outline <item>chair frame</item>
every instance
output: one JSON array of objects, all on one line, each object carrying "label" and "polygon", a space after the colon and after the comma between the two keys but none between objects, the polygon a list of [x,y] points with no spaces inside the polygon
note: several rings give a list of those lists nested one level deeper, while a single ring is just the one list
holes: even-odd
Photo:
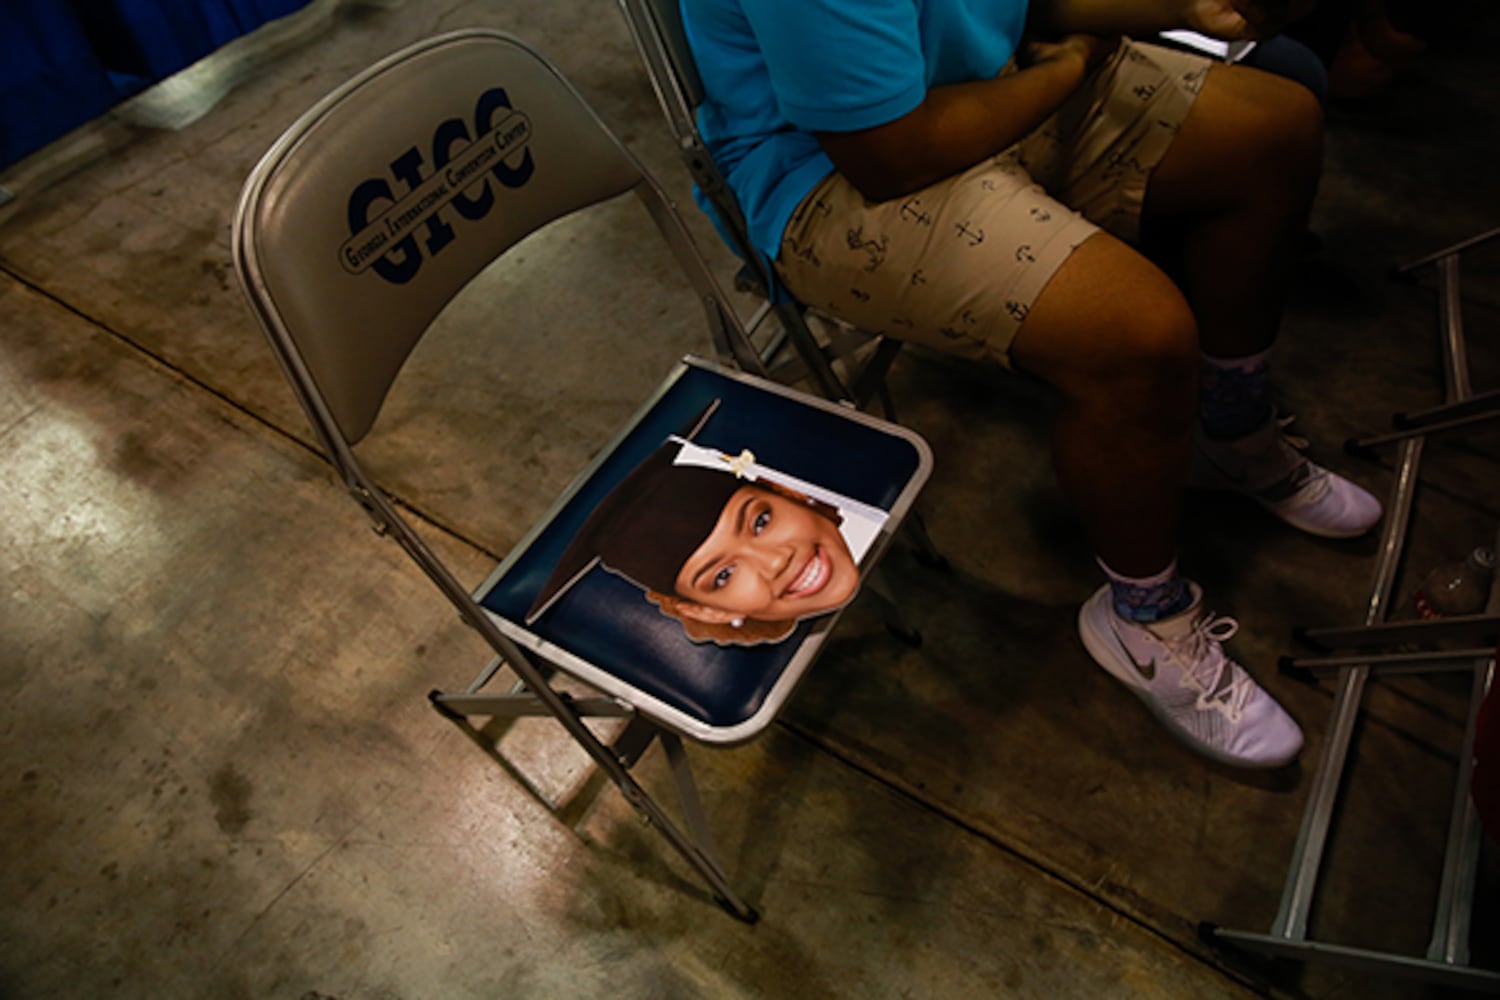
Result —
[{"label": "chair frame", "polygon": [[[751,242],[741,208],[697,130],[695,110],[703,98],[703,88],[688,45],[676,0],[620,0],[620,4],[653,88],[693,182],[711,204],[743,265],[739,285],[765,299],[747,325],[752,332],[773,312],[796,353],[796,357],[773,368],[769,376],[781,382],[809,377],[823,396],[862,407],[878,394],[887,418],[895,421],[894,406],[884,382],[885,376],[902,347],[901,341],[830,322],[826,346],[822,345],[808,322],[811,311],[787,292],[774,270]],[[833,369],[832,362],[874,341],[876,347],[848,383]],[[776,356],[783,341],[776,337],[760,353],[767,362]]]},{"label": "chair frame", "polygon": [[[810,661],[838,615],[819,624],[797,669],[788,668],[768,713],[728,732],[714,733],[693,725],[690,717],[628,699],[628,686],[588,672],[519,626],[492,613],[478,602],[582,484],[595,472],[638,420],[680,374],[694,365],[715,370],[711,363],[687,358],[585,470],[484,584],[471,593],[447,568],[358,461],[353,450],[375,419],[385,392],[379,392],[371,417],[351,434],[320,386],[271,286],[270,265],[262,256],[260,216],[270,183],[304,138],[348,99],[385,74],[444,45],[482,39],[502,42],[534,58],[589,116],[639,176],[631,189],[644,203],[706,309],[712,340],[720,358],[750,372],[717,369],[721,375],[839,414],[841,418],[877,424],[873,417],[764,379],[766,368],[697,249],[683,222],[654,179],[547,59],[512,35],[485,29],[468,29],[436,36],[390,55],[333,90],[284,131],[247,178],[234,219],[232,241],[235,267],[247,298],[323,448],[347,490],[371,518],[377,533],[395,540],[495,654],[493,658],[461,693],[430,692],[431,705],[483,745],[480,731],[468,720],[471,715],[510,719],[541,714],[555,718],[642,817],[656,829],[709,887],[717,903],[738,920],[753,923],[759,914],[733,889],[716,855],[679,733],[710,742],[741,742],[766,725]],[[684,830],[633,777],[631,769],[655,740],[663,746],[681,804]],[[917,442],[921,471],[891,518],[897,525],[931,466],[931,454],[916,435],[897,429],[904,438]],[[629,721],[609,744],[584,724],[586,717],[623,718]],[[598,696],[578,697],[554,687],[550,680],[559,671],[601,691]],[[507,694],[485,694],[483,689],[508,665],[518,680]],[[878,548],[890,544],[887,531]]]},{"label": "chair frame", "polygon": [[[1329,676],[1337,681],[1328,733],[1312,780],[1275,920],[1266,934],[1203,923],[1199,934],[1209,943],[1272,958],[1326,962],[1377,974],[1473,991],[1500,992],[1500,973],[1470,963],[1471,920],[1484,835],[1470,789],[1478,712],[1495,678],[1500,627],[1500,588],[1495,588],[1481,614],[1411,622],[1390,621],[1396,577],[1410,530],[1426,438],[1500,416],[1500,392],[1475,393],[1472,387],[1462,317],[1460,262],[1462,252],[1500,236],[1500,229],[1493,229],[1394,268],[1394,277],[1406,277],[1430,265],[1439,271],[1438,326],[1445,403],[1419,414],[1393,414],[1394,431],[1346,442],[1350,454],[1373,458],[1379,445],[1399,444],[1397,464],[1363,622],[1351,627],[1297,628],[1295,637],[1318,651],[1316,656],[1282,658],[1282,672],[1307,682]],[[1386,675],[1468,671],[1470,688],[1462,747],[1455,772],[1448,829],[1428,947],[1424,955],[1350,946],[1312,937],[1312,916],[1324,860],[1336,832],[1337,807],[1358,738],[1364,693],[1370,682]]]},{"label": "chair frame", "polygon": [[[762,297],[763,302],[745,326],[753,334],[769,314],[774,314],[797,356],[774,366],[784,338],[774,338],[758,352],[768,378],[791,383],[807,376],[825,397],[862,409],[878,396],[885,418],[895,423],[899,418],[885,378],[903,346],[899,340],[829,321],[825,346],[808,323],[814,313],[786,290],[772,266],[754,246],[738,202],[698,131],[695,113],[705,94],[687,40],[677,0],[619,0],[620,6],[681,157],[693,181],[717,215],[743,266],[737,283]],[[906,523],[916,557],[929,568],[946,569],[949,562],[932,540],[920,511],[913,509]],[[873,343],[874,349],[846,383],[833,368],[833,363]],[[920,642],[920,635],[896,617],[891,630],[906,642]],[[877,579],[874,587],[894,609],[889,589]]]}]

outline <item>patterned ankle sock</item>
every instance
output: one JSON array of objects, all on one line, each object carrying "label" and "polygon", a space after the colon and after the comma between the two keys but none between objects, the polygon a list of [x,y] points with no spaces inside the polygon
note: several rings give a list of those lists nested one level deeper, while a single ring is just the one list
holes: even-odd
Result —
[{"label": "patterned ankle sock", "polygon": [[1259,427],[1269,416],[1269,350],[1247,357],[1227,359],[1202,356],[1200,383],[1200,418],[1208,437],[1217,440],[1230,440],[1244,436]]},{"label": "patterned ankle sock", "polygon": [[1109,581],[1113,606],[1119,616],[1129,621],[1145,624],[1165,619],[1187,608],[1192,602],[1192,594],[1185,579],[1178,575],[1175,558],[1163,571],[1148,577],[1140,578],[1127,577],[1117,573],[1102,561],[1098,560]]}]

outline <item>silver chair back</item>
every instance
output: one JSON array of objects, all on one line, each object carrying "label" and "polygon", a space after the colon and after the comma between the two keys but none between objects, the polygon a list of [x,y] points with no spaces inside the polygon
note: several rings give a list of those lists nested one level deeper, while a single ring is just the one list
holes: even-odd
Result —
[{"label": "silver chair back", "polygon": [[289,129],[258,165],[245,186],[235,221],[234,253],[248,295],[307,408],[331,452],[367,434],[398,371],[443,307],[483,269],[519,240],[565,214],[633,190],[643,198],[694,281],[713,321],[718,354],[742,360],[733,345],[742,330],[678,218],[646,172],[556,71],[521,42],[496,32],[469,31],[437,37],[378,63],[321,101]]}]

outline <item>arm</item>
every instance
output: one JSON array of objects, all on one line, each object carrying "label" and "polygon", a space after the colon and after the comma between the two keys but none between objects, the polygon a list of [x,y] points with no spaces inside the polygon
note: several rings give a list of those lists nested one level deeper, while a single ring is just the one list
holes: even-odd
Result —
[{"label": "arm", "polygon": [[1034,46],[1032,63],[1020,71],[994,78],[930,88],[920,106],[892,122],[854,132],[816,132],[817,139],[837,168],[867,199],[880,202],[905,195],[960,171],[1009,147],[1043,122],[1075,90],[1089,70],[1114,48],[1114,42],[1074,35],[1056,44]]}]

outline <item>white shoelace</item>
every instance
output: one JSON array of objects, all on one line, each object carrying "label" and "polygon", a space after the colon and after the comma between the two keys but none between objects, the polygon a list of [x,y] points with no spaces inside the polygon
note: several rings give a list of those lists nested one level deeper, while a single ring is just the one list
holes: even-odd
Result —
[{"label": "white shoelace", "polygon": [[1231,721],[1238,721],[1254,689],[1253,682],[1243,670],[1236,670],[1233,662],[1223,653],[1222,645],[1238,631],[1237,619],[1208,612],[1202,615],[1193,625],[1187,636],[1178,640],[1162,640],[1183,664],[1183,685],[1198,689],[1197,708],[1202,709],[1212,708],[1221,712]]}]

